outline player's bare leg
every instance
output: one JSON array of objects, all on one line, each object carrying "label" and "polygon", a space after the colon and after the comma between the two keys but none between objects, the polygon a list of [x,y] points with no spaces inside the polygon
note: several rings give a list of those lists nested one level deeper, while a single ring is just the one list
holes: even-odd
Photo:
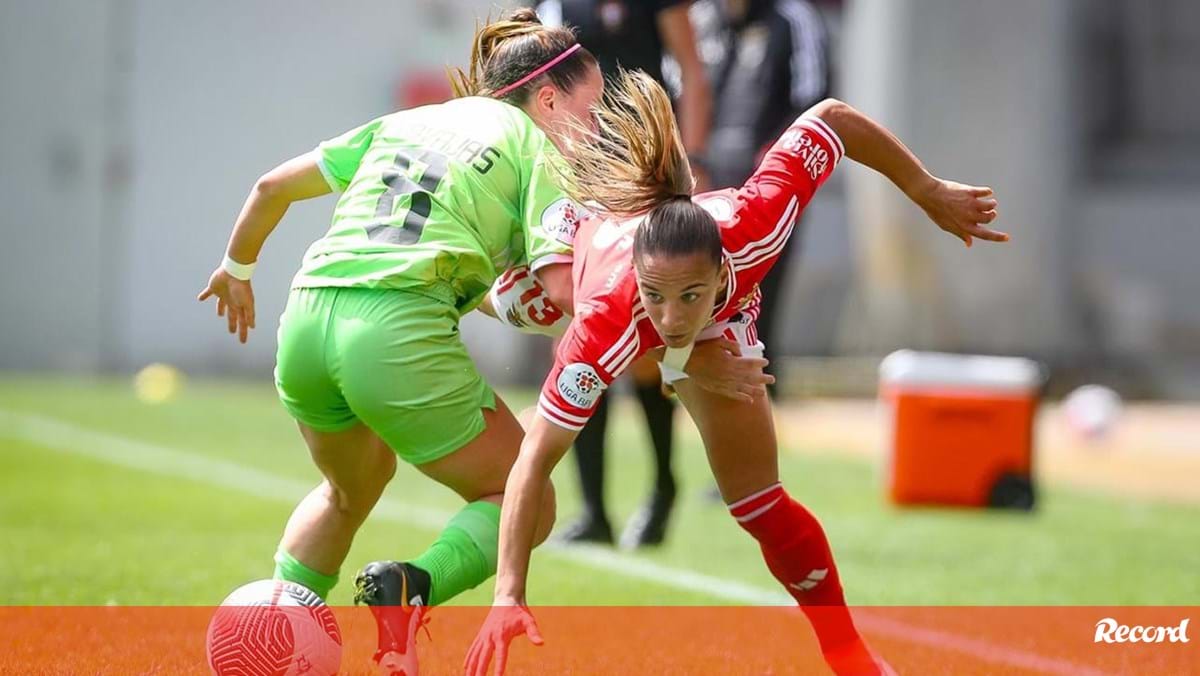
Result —
[{"label": "player's bare leg", "polygon": [[717,485],[735,520],[758,541],[769,570],[800,605],[812,624],[827,663],[838,674],[891,674],[891,668],[868,649],[855,628],[845,602],[838,573],[824,532],[814,516],[786,493],[779,481],[776,439],[769,398],[762,396],[752,403],[739,402],[700,389],[685,380],[674,386],[701,433]]},{"label": "player's bare leg", "polygon": [[308,587],[323,598],[327,595],[348,552],[355,534],[379,499],[385,486],[395,473],[396,456],[375,433],[361,423],[341,432],[320,432],[300,423],[299,427],[314,462],[324,476],[323,481],[298,504],[287,523],[276,557],[277,567],[276,576]]},{"label": "player's bare leg", "polygon": [[[496,411],[483,410],[486,426],[484,432],[460,449],[438,460],[417,466],[421,472],[458,493],[469,505],[450,522],[437,542],[426,552],[413,561],[378,561],[367,565],[356,578],[356,600],[370,605],[377,621],[379,632],[379,646],[376,657],[381,672],[391,675],[417,676],[418,662],[413,646],[418,628],[422,626],[427,606],[438,604],[494,575],[498,528],[499,508],[508,474],[517,456],[524,431],[508,408],[498,397]],[[555,506],[553,489],[546,493],[536,535],[537,544],[545,540],[553,525]]]}]

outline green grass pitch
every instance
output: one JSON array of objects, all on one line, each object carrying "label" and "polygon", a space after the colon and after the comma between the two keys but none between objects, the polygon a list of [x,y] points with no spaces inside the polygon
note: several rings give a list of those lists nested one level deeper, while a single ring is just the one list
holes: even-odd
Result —
[{"label": "green grass pitch", "polygon": [[[291,508],[317,476],[296,430],[267,383],[192,382],[168,404],[145,405],[134,398],[127,380],[11,378],[0,380],[0,510],[0,605],[133,604],[214,604],[244,581],[271,576],[274,547]],[[852,605],[1018,605],[1200,604],[1200,508],[1140,501],[1045,487],[1035,514],[893,509],[883,501],[878,468],[834,453],[798,453],[786,442],[780,465],[788,490],[820,516],[830,536]],[[669,571],[698,573],[715,586],[779,593],[752,542],[722,510],[702,497],[711,482],[697,435],[682,414],[677,462],[682,495],[666,547],[602,560],[541,550],[534,558],[530,595],[534,605],[730,604],[736,597],[678,581]],[[412,557],[434,537],[430,515],[458,509],[455,496],[404,466],[386,493],[387,511],[373,517],[359,534],[331,603],[349,604],[354,570],[371,559]],[[641,423],[632,410],[621,407],[610,428],[609,486],[613,520],[619,525],[634,510],[649,484],[649,459]],[[573,466],[569,459],[556,471],[560,525],[574,516],[578,504]],[[30,433],[29,420],[61,422],[72,434]],[[463,604],[486,604],[491,597],[488,583],[454,601]],[[113,462],[110,445],[133,441],[144,445],[127,448],[124,462]],[[509,392],[505,397],[516,411],[532,402],[528,392]],[[669,574],[632,576],[626,571],[646,562]],[[167,452],[143,463],[137,454],[148,447]],[[425,509],[422,519],[406,519],[405,505]],[[275,477],[261,490],[256,490],[255,477]],[[89,449],[95,435],[107,441]]]}]

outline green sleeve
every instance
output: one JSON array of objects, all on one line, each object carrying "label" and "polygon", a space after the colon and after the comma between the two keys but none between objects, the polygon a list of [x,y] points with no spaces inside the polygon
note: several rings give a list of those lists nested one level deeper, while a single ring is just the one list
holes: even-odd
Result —
[{"label": "green sleeve", "polygon": [[318,165],[327,182],[335,192],[344,191],[349,184],[383,122],[383,118],[378,118],[341,135],[318,144]]},{"label": "green sleeve", "polygon": [[543,144],[532,153],[533,159],[522,212],[525,247],[525,259],[532,270],[539,267],[538,260],[551,256],[553,260],[543,260],[542,263],[564,261],[572,254],[575,234],[584,213],[583,209],[566,195],[559,185],[568,169],[557,151],[545,136],[538,134]]}]

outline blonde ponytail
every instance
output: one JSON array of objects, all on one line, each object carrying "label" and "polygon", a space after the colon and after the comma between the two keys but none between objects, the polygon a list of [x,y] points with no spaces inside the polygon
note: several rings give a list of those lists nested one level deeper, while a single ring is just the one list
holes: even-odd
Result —
[{"label": "blonde ponytail", "polygon": [[603,101],[595,110],[598,132],[576,125],[577,139],[570,152],[573,175],[567,178],[568,192],[578,201],[598,203],[606,211],[616,214],[634,214],[644,212],[675,197],[690,196],[694,188],[694,181],[668,96],[661,86],[644,72],[622,70],[608,88]]}]

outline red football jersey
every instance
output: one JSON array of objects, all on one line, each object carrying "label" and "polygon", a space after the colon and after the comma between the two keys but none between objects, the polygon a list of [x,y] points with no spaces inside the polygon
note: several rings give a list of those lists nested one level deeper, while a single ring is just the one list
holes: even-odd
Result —
[{"label": "red football jersey", "polygon": [[[638,357],[664,343],[642,307],[632,263],[633,235],[643,216],[622,219],[595,217],[587,219],[576,234],[573,268],[574,297],[576,313],[557,350],[555,364],[542,389],[538,407],[539,414],[556,424],[571,430],[582,429],[603,390]],[[796,120],[767,153],[753,176],[741,188],[707,192],[694,198],[718,221],[722,236],[729,281],[721,305],[713,310],[711,324],[726,322],[740,313],[753,319],[758,313],[759,284],[785,247],[799,215],[845,153],[841,140],[821,118],[805,115]]]}]

